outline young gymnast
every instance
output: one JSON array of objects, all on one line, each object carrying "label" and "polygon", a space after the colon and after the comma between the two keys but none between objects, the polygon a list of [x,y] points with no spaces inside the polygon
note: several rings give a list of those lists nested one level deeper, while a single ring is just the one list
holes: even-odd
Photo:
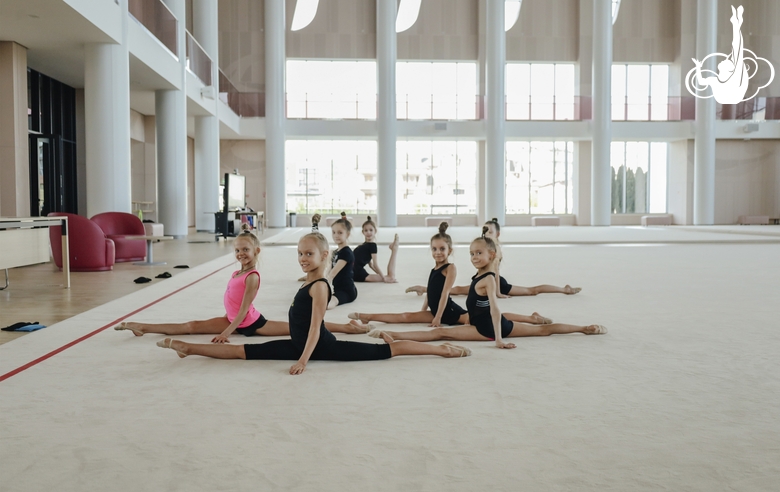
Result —
[{"label": "young gymnast", "polygon": [[471,354],[469,349],[446,343],[436,346],[410,341],[391,341],[386,344],[379,344],[339,341],[326,329],[323,318],[331,295],[327,280],[323,277],[329,252],[327,240],[320,233],[312,232],[301,238],[298,244],[298,262],[306,276],[306,281],[296,294],[288,313],[291,339],[274,341],[258,344],[230,345],[193,344],[167,338],[157,343],[160,347],[174,349],[182,359],[190,354],[222,359],[255,359],[298,360],[288,371],[293,375],[303,373],[310,360],[330,360],[343,361],[380,360],[402,355],[435,355],[443,357],[463,357]]},{"label": "young gymnast", "polygon": [[[148,333],[172,335],[197,334],[216,334],[211,343],[227,343],[230,335],[235,332],[247,336],[286,336],[290,333],[288,323],[268,320],[254,308],[252,303],[258,293],[260,282],[260,273],[255,269],[260,250],[260,242],[256,235],[249,231],[249,224],[242,224],[242,231],[234,241],[235,256],[242,268],[232,274],[223,298],[226,314],[221,317],[182,323],[156,324],[129,322],[122,322],[115,330],[130,330],[138,337]],[[351,322],[347,324],[327,323],[328,329],[334,332],[349,333],[365,333],[367,329],[358,322]]]},{"label": "young gymnast", "polygon": [[[542,293],[560,293],[570,295],[576,294],[582,290],[578,287],[572,287],[568,284],[562,287],[547,284],[539,285],[532,287],[525,287],[509,284],[505,278],[499,275],[499,267],[503,257],[498,239],[500,235],[500,226],[496,218],[494,218],[484,224],[488,227],[488,232],[485,236],[494,240],[497,250],[495,270],[496,279],[499,290],[497,296],[500,298],[508,298],[514,296],[535,296]],[[469,290],[469,286],[454,286],[450,295],[467,295]],[[416,285],[406,289],[406,292],[416,292],[419,296],[425,293],[425,286]]]},{"label": "young gymnast", "polygon": [[603,334],[608,331],[603,325],[580,326],[558,323],[538,326],[510,320],[503,316],[497,306],[497,287],[493,269],[497,253],[496,243],[487,235],[489,226],[484,226],[482,236],[471,242],[470,251],[472,265],[477,269],[477,273],[473,278],[470,286],[466,303],[469,317],[469,325],[423,331],[401,332],[394,332],[375,329],[369,332],[369,336],[382,337],[387,343],[397,340],[431,341],[438,340],[483,341],[494,340],[497,348],[515,348],[515,344],[503,342],[506,337],[544,336],[580,332],[586,334]]},{"label": "young gymnast", "polygon": [[346,213],[342,212],[340,218],[331,225],[332,237],[337,247],[333,252],[331,260],[331,269],[327,278],[333,288],[333,296],[328,303],[328,310],[340,305],[352,302],[357,298],[358,293],[354,281],[354,275],[353,271],[355,260],[353,252],[348,245],[348,240],[353,225],[347,218]]},{"label": "young gymnast", "polygon": [[[469,325],[469,317],[467,311],[453,301],[450,297],[450,292],[452,288],[457,274],[457,270],[454,264],[449,263],[449,258],[453,251],[452,238],[446,233],[448,222],[441,222],[439,226],[439,232],[431,238],[430,246],[435,265],[430,273],[426,289],[427,295],[421,310],[416,312],[371,314],[367,313],[349,313],[349,318],[363,322],[379,321],[389,323],[427,323],[433,327],[439,327],[443,325]],[[552,321],[536,313],[530,316],[508,313],[505,315],[510,320],[535,324],[548,324]]]},{"label": "young gymnast", "polygon": [[[377,226],[369,215],[362,226],[362,232],[365,238],[365,242],[354,249],[354,255],[355,261],[353,278],[355,282],[374,282],[397,283],[395,272],[396,257],[399,245],[399,238],[396,233],[393,241],[389,246],[391,253],[387,268],[388,275],[384,276],[377,260],[377,245],[375,241],[375,237],[377,232]],[[370,275],[364,268],[367,264],[375,273]]]}]

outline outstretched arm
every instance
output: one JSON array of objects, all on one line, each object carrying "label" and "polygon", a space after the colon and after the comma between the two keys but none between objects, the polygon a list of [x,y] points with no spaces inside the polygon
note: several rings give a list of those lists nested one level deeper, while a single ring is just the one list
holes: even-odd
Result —
[{"label": "outstretched arm", "polygon": [[377,254],[372,252],[371,256],[371,260],[369,264],[369,266],[373,271],[384,279],[384,275],[378,263],[377,258]]},{"label": "outstretched arm", "polygon": [[491,279],[483,279],[478,283],[484,283],[487,292],[486,293],[489,299],[491,316],[494,328],[494,339],[497,348],[515,348],[515,344],[511,343],[505,343],[502,338],[501,321],[501,313],[497,306],[496,285]]},{"label": "outstretched arm", "polygon": [[[445,277],[445,283],[440,298],[438,306],[437,313],[429,326],[436,327],[441,327],[441,319],[448,302],[451,290],[454,284],[456,278],[457,272],[456,266],[454,264],[450,264],[450,266],[443,270],[442,273]],[[427,303],[427,296],[426,301]]]},{"label": "outstretched arm", "polygon": [[245,283],[245,289],[240,308],[236,316],[227,328],[223,332],[212,339],[212,343],[228,343],[228,338],[238,327],[245,318],[256,295],[259,288],[259,275],[251,274],[247,276]]}]

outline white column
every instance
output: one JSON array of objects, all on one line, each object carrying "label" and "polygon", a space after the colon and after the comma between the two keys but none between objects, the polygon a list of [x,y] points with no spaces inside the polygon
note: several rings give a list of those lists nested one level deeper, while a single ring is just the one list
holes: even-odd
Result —
[{"label": "white column", "polygon": [[265,118],[266,130],[266,218],[270,227],[286,227],[285,148],[285,59],[285,1],[266,1],[264,15],[265,39],[266,114]]},{"label": "white column", "polygon": [[0,216],[13,217],[24,217],[30,215],[30,191],[27,98],[28,85],[27,78],[27,49],[20,44],[10,41],[0,41]]},{"label": "white column", "polygon": [[377,0],[377,16],[376,21],[377,37],[376,41],[378,102],[377,107],[377,146],[378,152],[377,201],[377,213],[381,226],[397,227],[396,188],[396,145],[397,139],[396,116],[396,77],[397,37],[395,28],[397,12],[397,0]]},{"label": "white column", "polygon": [[187,145],[186,122],[187,117],[185,88],[186,52],[184,29],[185,9],[185,0],[164,0],[177,19],[177,52],[180,62],[181,90],[157,90],[155,100],[156,122],[156,143],[158,171],[158,221],[164,225],[165,234],[178,238],[185,237],[188,233],[187,188]]},{"label": "white column", "polygon": [[611,0],[594,0],[593,23],[593,59],[592,82],[593,128],[591,158],[591,225],[598,226],[609,226],[611,222],[611,102],[612,29]]},{"label": "white column", "polygon": [[[220,158],[220,141],[218,116],[195,117],[195,153],[194,157],[195,203],[195,218],[197,231],[215,231],[215,219],[213,213],[219,210]],[[212,61],[212,83],[214,94],[218,94],[218,0],[200,0],[193,3],[193,35],[203,48]],[[218,112],[218,104],[214,109]]]},{"label": "white column", "polygon": [[[714,207],[715,199],[714,194],[715,172],[715,103],[714,98],[703,99],[698,97],[696,100],[694,165],[693,218],[694,225],[714,225]],[[711,0],[697,0],[696,57],[699,61],[716,51],[717,14],[717,7],[718,3]],[[714,70],[714,58],[710,58],[702,68]]]},{"label": "white column", "polygon": [[505,104],[505,52],[506,38],[504,28],[505,0],[487,0],[486,13],[487,28],[486,53],[486,160],[486,192],[485,215],[487,219],[496,218],[502,225],[505,221]]},{"label": "white column", "polygon": [[127,0],[120,0],[122,20],[122,44],[86,44],[84,48],[85,54],[85,82],[84,86],[86,165],[86,200],[88,217],[107,211],[131,212],[131,155],[130,150],[129,55],[127,45]]}]

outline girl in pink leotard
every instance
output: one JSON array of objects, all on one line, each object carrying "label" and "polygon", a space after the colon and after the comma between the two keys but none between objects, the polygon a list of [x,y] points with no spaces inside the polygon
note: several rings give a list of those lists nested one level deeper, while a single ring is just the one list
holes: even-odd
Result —
[{"label": "girl in pink leotard", "polygon": [[[236,332],[245,336],[289,336],[289,326],[287,322],[268,320],[259,313],[252,304],[258,292],[260,283],[260,275],[256,268],[260,247],[259,239],[250,231],[248,224],[242,224],[242,231],[234,241],[235,256],[242,268],[232,274],[223,299],[226,313],[224,316],[203,320],[191,321],[183,323],[157,324],[129,322],[122,322],[115,330],[130,330],[137,336],[142,336],[147,333],[154,333],[170,335],[197,334],[214,334],[213,343],[228,343],[230,335]],[[366,333],[366,328],[355,322],[345,324],[327,323],[327,327],[331,332],[352,333]]]}]

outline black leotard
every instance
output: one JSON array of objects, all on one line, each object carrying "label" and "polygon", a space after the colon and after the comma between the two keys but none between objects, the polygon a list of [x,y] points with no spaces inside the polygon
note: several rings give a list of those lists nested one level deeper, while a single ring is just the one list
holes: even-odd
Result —
[{"label": "black leotard", "polygon": [[339,305],[345,304],[355,300],[358,294],[355,286],[353,277],[354,275],[353,270],[355,259],[353,252],[349,246],[345,246],[342,248],[333,252],[331,261],[333,269],[339,260],[343,260],[347,263],[332,280],[333,290],[333,294],[339,301]]},{"label": "black leotard", "polygon": [[[318,282],[328,282],[323,277],[303,286],[296,294],[288,313],[289,326],[291,339],[244,345],[246,359],[298,360],[304,351],[309,332],[313,310],[313,299],[310,294],[310,287]],[[328,360],[349,361],[386,359],[391,357],[390,345],[384,344],[377,344],[343,341],[337,340],[333,334],[326,329],[323,319],[320,326],[320,337],[310,359],[315,360]],[[328,301],[332,298],[329,291]]]},{"label": "black leotard", "polygon": [[372,254],[377,254],[377,244],[366,242],[354,248],[354,270],[353,279],[357,282],[364,282],[369,274],[365,269],[365,266],[369,264],[372,258]]},{"label": "black leotard", "polygon": [[513,286],[507,282],[507,281],[504,277],[500,276],[499,277],[500,286],[499,284],[499,290],[502,295],[509,295],[510,292]]},{"label": "black leotard", "polygon": [[[474,276],[470,285],[466,302],[470,321],[481,335],[492,340],[495,340],[495,334],[492,317],[490,313],[490,302],[488,297],[476,294],[476,284],[481,280],[487,276],[495,276],[495,272],[488,272],[478,277]],[[511,334],[513,327],[513,322],[508,320],[502,314],[501,319],[501,334],[502,338],[507,337]]]},{"label": "black leotard", "polygon": [[[446,276],[442,272],[449,267],[451,263],[447,263],[438,269],[432,269],[430,273],[427,285],[427,298],[428,306],[435,318],[438,311],[440,301],[446,280]],[[459,317],[467,312],[467,311],[457,304],[448,295],[448,300],[441,318],[443,324],[452,325],[458,324]]]}]

